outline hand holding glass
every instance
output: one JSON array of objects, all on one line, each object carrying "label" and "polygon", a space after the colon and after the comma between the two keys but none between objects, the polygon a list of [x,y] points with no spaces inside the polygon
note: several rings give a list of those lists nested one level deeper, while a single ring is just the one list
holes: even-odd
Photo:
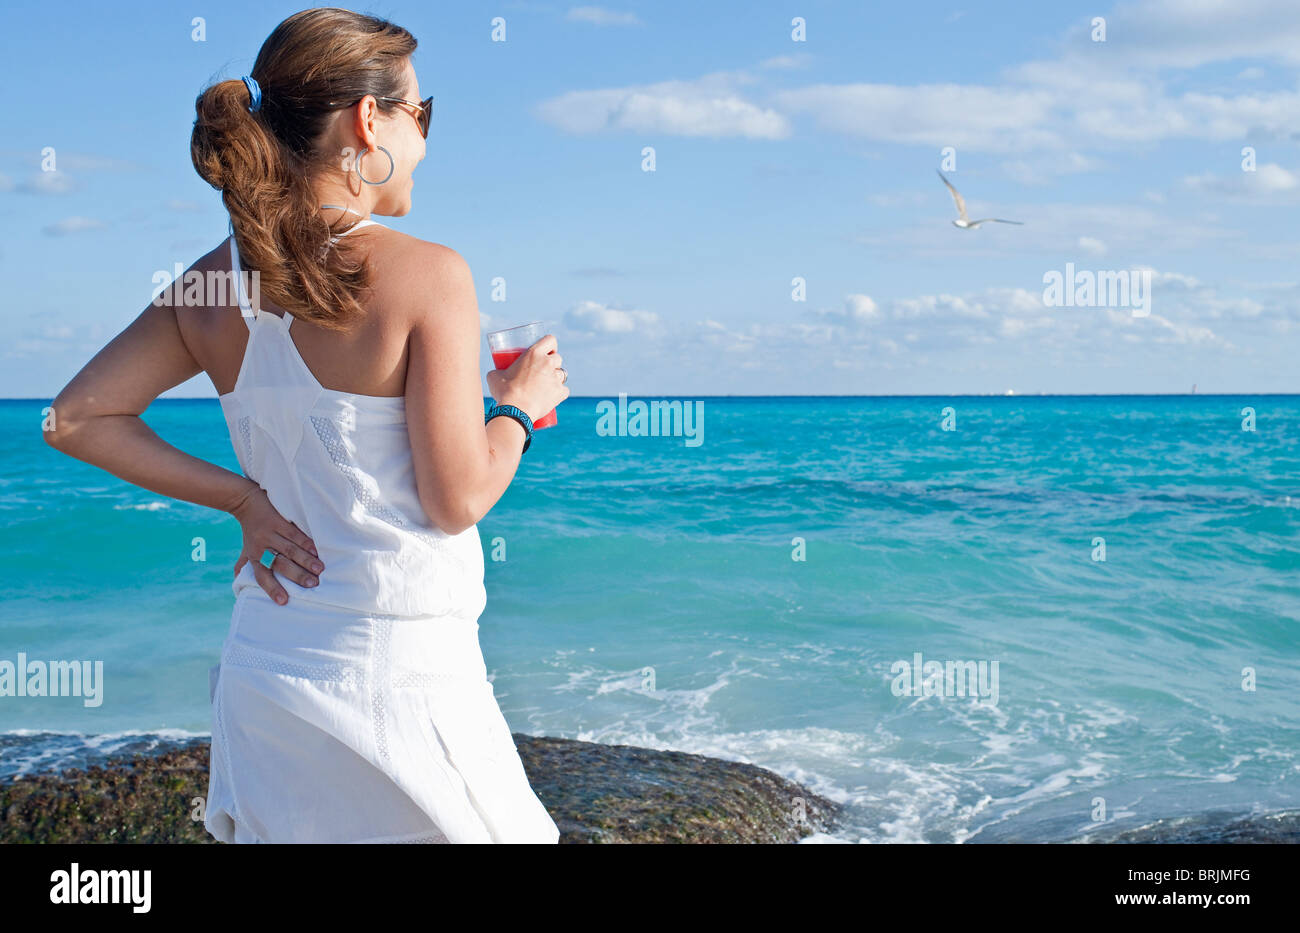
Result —
[{"label": "hand holding glass", "polygon": [[[530,348],[547,335],[543,323],[535,322],[487,334],[487,338],[494,365],[497,370],[506,371]],[[557,424],[557,412],[553,409],[540,417],[533,420],[533,429],[543,429]]]}]

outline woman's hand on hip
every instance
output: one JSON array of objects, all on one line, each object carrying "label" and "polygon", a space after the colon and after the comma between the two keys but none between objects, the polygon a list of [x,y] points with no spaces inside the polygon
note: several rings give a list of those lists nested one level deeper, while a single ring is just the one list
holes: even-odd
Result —
[{"label": "woman's hand on hip", "polygon": [[[313,541],[292,522],[284,518],[272,504],[264,489],[254,485],[231,513],[240,523],[243,535],[243,548],[233,571],[237,575],[244,564],[251,561],[256,579],[261,588],[278,604],[287,604],[288,595],[275,576],[279,574],[304,587],[315,587],[319,582],[318,574],[324,570]],[[270,570],[259,562],[268,547],[276,554]]]}]

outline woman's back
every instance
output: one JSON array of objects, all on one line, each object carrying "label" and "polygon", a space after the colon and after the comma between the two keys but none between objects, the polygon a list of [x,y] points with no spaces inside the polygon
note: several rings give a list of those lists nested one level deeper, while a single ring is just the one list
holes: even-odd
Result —
[{"label": "woman's back", "polygon": [[[480,321],[470,268],[456,252],[356,218],[405,216],[412,208],[413,171],[425,155],[433,98],[422,98],[412,59],[416,39],[398,25],[336,8],[316,8],[287,17],[266,39],[248,76],[216,82],[198,95],[190,149],[198,174],[222,195],[234,236],[202,259],[92,360],[54,400],[45,439],[54,446],[158,493],[230,512],[243,530],[230,627],[210,683],[214,726],[205,825],[218,840],[277,842],[556,842],[558,829],[532,791],[496,699],[476,637],[484,596],[482,551],[475,526],[509,486],[531,437],[532,423],[569,394],[554,336],[537,341],[506,371],[488,373],[494,411],[483,412]],[[159,438],[139,417],[154,399],[203,371],[211,375],[243,475],[186,454]]]},{"label": "woman's back", "polygon": [[[384,283],[369,291],[365,315],[344,332],[323,328],[268,306],[256,310],[248,299],[259,299],[241,268],[234,237],[195,266],[209,283],[218,279],[205,273],[232,271],[234,287],[207,296],[213,303],[178,310],[177,322],[187,343],[216,386],[235,452],[245,474],[264,488],[275,507],[313,539],[327,569],[317,586],[309,588],[284,580],[291,598],[400,616],[454,615],[476,619],[484,605],[482,553],[475,526],[448,536],[424,515],[406,424],[405,382],[410,320]],[[401,249],[400,235],[364,220],[349,235],[367,236],[366,252],[380,284],[388,256]],[[257,585],[251,564],[244,565],[234,583],[235,592]]]},{"label": "woman's back", "polygon": [[[373,286],[363,303],[367,313],[345,331],[333,330],[300,318],[292,323],[292,339],[304,361],[323,386],[339,391],[374,396],[404,396],[410,324],[409,305],[383,272],[393,264],[393,254],[414,239],[374,222],[345,235],[358,240],[373,271]],[[239,373],[248,330],[232,289],[216,288],[203,296],[213,300],[196,305],[176,306],[177,318],[184,340],[221,395],[232,390]],[[232,270],[229,238],[195,263],[192,268],[210,282],[212,274],[221,275]],[[286,312],[263,296],[254,294],[264,312],[279,316]],[[245,271],[245,287],[252,291],[249,272]]]}]

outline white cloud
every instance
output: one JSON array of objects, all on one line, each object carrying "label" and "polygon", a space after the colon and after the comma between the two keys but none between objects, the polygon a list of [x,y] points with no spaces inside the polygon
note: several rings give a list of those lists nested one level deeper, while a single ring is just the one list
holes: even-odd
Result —
[{"label": "white cloud", "polygon": [[880,314],[879,308],[875,301],[869,296],[864,294],[850,294],[846,299],[846,310],[851,318],[862,321],[870,321],[878,318]]},{"label": "white cloud", "polygon": [[1106,254],[1107,250],[1106,244],[1097,238],[1086,236],[1081,236],[1078,241],[1079,248],[1093,256],[1102,256]]},{"label": "white cloud", "polygon": [[1105,166],[1102,161],[1074,151],[1067,152],[1055,152],[1036,158],[1021,158],[1003,163],[1004,172],[1015,181],[1025,185],[1045,185],[1060,176],[1097,171]]},{"label": "white cloud", "polygon": [[750,322],[730,327],[712,319],[677,335],[676,339],[738,349],[757,362],[786,357],[798,365],[816,357],[832,367],[837,356],[845,360],[927,358],[927,354],[948,353],[965,368],[973,358],[1006,361],[1013,357],[1070,359],[1080,362],[1111,360],[1120,344],[1146,355],[1173,346],[1237,354],[1275,344],[1278,335],[1294,333],[1300,304],[1300,285],[1285,282],[1266,303],[1244,295],[1227,297],[1192,276],[1140,267],[1130,271],[1151,273],[1150,316],[1134,317],[1131,307],[1048,307],[1041,288],[992,287],[960,294],[934,293],[878,301],[864,294],[849,294],[840,307],[816,309],[783,323]]},{"label": "white cloud", "polygon": [[[538,114],[549,123],[573,133],[624,130],[698,136],[780,139],[791,135],[791,118],[805,117],[822,130],[880,142],[1017,154],[1004,168],[1014,179],[1040,185],[1056,175],[1096,169],[1098,161],[1077,151],[1082,143],[1109,150],[1179,138],[1217,141],[1259,137],[1290,138],[1300,123],[1300,90],[1278,90],[1228,94],[1169,91],[1161,71],[1249,57],[1300,64],[1300,17],[1294,14],[1292,0],[1143,0],[1121,5],[1107,14],[1107,42],[1091,42],[1083,24],[1063,36],[1060,56],[1009,67],[998,80],[981,84],[825,83],[785,89],[760,99],[738,88],[753,81],[741,73],[631,87],[570,92],[540,104]],[[802,65],[805,55],[775,55],[760,64],[767,73]],[[1057,153],[1051,160],[1034,159],[1033,153]]]},{"label": "white cloud", "polygon": [[777,93],[772,101],[787,112],[809,114],[822,129],[893,143],[964,147],[992,151],[1018,151],[1027,148],[1056,147],[1063,143],[1057,131],[1039,128],[1048,122],[1054,103],[1053,95],[1033,89],[1001,88],[948,84],[905,86],[878,84],[821,84]]},{"label": "white cloud", "polygon": [[[996,85],[946,85],[824,84],[779,92],[771,99],[780,111],[809,116],[820,129],[884,142],[1010,153],[1069,150],[1073,153],[1045,166],[1070,171],[1089,171],[1097,163],[1074,150],[1082,140],[1108,148],[1178,138],[1212,140],[1240,139],[1254,134],[1287,139],[1300,122],[1300,91],[1253,92],[1233,96],[1188,92],[1173,97],[1151,76],[1131,76],[1119,71],[1100,76],[1070,60],[1027,63],[1010,71],[1006,82]],[[1021,159],[1007,166],[1012,173],[1030,174],[1031,164]]]},{"label": "white cloud", "polygon": [[[603,349],[582,365],[602,367],[593,377],[625,388],[631,379],[643,392],[872,393],[1001,392],[1010,387],[1020,392],[1065,392],[1186,391],[1192,382],[1229,391],[1286,391],[1287,354],[1300,333],[1300,283],[1275,283],[1267,289],[1222,295],[1215,288],[1182,273],[1147,270],[1151,275],[1151,315],[1136,318],[1129,307],[1046,307],[1041,283],[1032,272],[1023,287],[1005,286],[889,297],[854,293],[828,307],[792,311],[784,297],[771,310],[777,316],[756,319],[753,306],[726,318],[715,312],[636,336],[639,364],[634,372],[610,362]],[[577,363],[596,343],[572,341],[566,355]],[[725,372],[715,366],[718,353],[729,359]],[[597,343],[604,349],[613,337],[602,334]]]},{"label": "white cloud", "polygon": [[807,64],[808,56],[803,54],[796,55],[786,54],[771,57],[760,62],[760,67],[764,69],[785,70],[800,68]]},{"label": "white cloud", "polygon": [[602,303],[586,300],[568,312],[567,321],[569,325],[580,331],[609,334],[625,334],[652,328],[659,322],[658,314],[639,310],[616,309]]},{"label": "white cloud", "polygon": [[112,334],[103,322],[69,324],[62,321],[61,316],[50,312],[34,315],[29,327],[7,342],[0,356],[9,359],[17,359],[67,354],[94,354]]},{"label": "white cloud", "polygon": [[1130,261],[1146,260],[1155,244],[1164,252],[1209,247],[1224,249],[1244,241],[1244,234],[1223,224],[1215,215],[1201,209],[1187,218],[1135,202],[1121,204],[1049,202],[993,203],[968,197],[967,202],[971,216],[1002,216],[1024,221],[1025,227],[986,225],[973,232],[944,228],[952,202],[936,181],[938,199],[931,219],[901,227],[884,227],[854,237],[857,242],[890,255],[917,256],[963,256],[998,255],[1011,246],[1023,253],[1075,255],[1081,237],[1090,237],[1106,244],[1109,254],[1134,258]]},{"label": "white cloud", "polygon": [[1241,59],[1266,59],[1293,64],[1300,63],[1300,23],[1293,0],[1145,0],[1121,4],[1107,14],[1107,38],[1105,43],[1092,43],[1089,38],[1090,25],[1080,25],[1066,40],[1072,45],[1084,47],[1108,67],[1118,62],[1150,68],[1194,68],[1202,65]]},{"label": "white cloud", "polygon": [[1255,172],[1240,172],[1224,176],[1211,173],[1189,176],[1184,179],[1184,185],[1191,190],[1225,196],[1230,199],[1276,203],[1284,196],[1300,194],[1300,176],[1274,163],[1258,165]]},{"label": "white cloud", "polygon": [[1163,286],[1168,285],[1177,285],[1189,290],[1200,289],[1203,284],[1193,276],[1171,272],[1161,272],[1149,267],[1139,267],[1144,271],[1151,271],[1153,278],[1153,283]]},{"label": "white cloud", "polygon": [[[60,170],[70,169],[76,172],[96,172],[107,171],[114,172],[147,170],[151,168],[141,163],[116,157],[70,152],[59,149],[56,153],[56,167]],[[44,153],[32,155],[32,164],[42,164],[44,160]]]},{"label": "white cloud", "polygon": [[991,316],[989,310],[983,302],[946,294],[928,295],[898,300],[892,303],[890,315],[894,320],[907,320],[925,318],[937,318],[955,322],[971,319],[987,319]]},{"label": "white cloud", "polygon": [[46,226],[42,230],[49,235],[60,236],[93,230],[103,229],[106,225],[101,221],[91,218],[79,216],[73,216]]},{"label": "white cloud", "polygon": [[1300,120],[1300,93],[1292,91],[1240,95],[1235,97],[1190,93],[1184,95],[1176,102],[1182,105],[1189,119],[1188,131],[1184,135],[1213,140],[1236,139],[1258,134],[1289,138]]},{"label": "white cloud", "polygon": [[41,171],[33,174],[22,184],[21,189],[26,192],[36,194],[59,195],[71,192],[76,186],[67,173],[60,171]]},{"label": "white cloud", "polygon": [[583,6],[573,8],[569,10],[566,17],[569,21],[582,22],[603,26],[639,26],[644,24],[634,13],[612,11],[598,6]]},{"label": "white cloud", "polygon": [[[1059,174],[1093,170],[1099,163],[1076,150],[1084,140],[1094,148],[1126,147],[1179,138],[1217,141],[1255,137],[1290,138],[1300,121],[1300,90],[1251,91],[1237,94],[1171,92],[1162,80],[1161,70],[1248,58],[1300,63],[1300,21],[1290,0],[1146,0],[1124,4],[1107,14],[1107,42],[1091,42],[1085,25],[1065,34],[1058,58],[1026,62],[1006,70],[999,81],[981,84],[819,84],[786,89],[759,100],[739,92],[745,76],[715,76],[634,87],[571,92],[543,103],[538,111],[546,121],[573,133],[620,129],[715,137],[783,138],[791,134],[790,117],[804,116],[822,130],[875,141],[1017,154],[1004,168],[1018,180],[1037,185]],[[804,57],[782,54],[760,63],[764,71],[793,68]],[[1025,154],[1070,152],[1043,163]]]},{"label": "white cloud", "polygon": [[743,82],[743,76],[717,74],[690,81],[668,81],[650,85],[612,89],[569,92],[541,103],[537,109],[538,117],[566,132],[580,134],[619,130],[697,137],[740,137],[762,139],[782,139],[790,134],[788,120],[777,111],[749,102],[738,93],[736,85]]}]

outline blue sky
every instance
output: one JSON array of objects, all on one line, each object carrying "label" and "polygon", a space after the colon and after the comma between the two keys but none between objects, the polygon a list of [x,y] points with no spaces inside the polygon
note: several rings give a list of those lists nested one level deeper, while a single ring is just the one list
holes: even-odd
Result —
[{"label": "blue sky", "polygon": [[[575,395],[1083,393],[1296,391],[1300,238],[1292,224],[1300,198],[1300,7],[1280,0],[1124,3],[611,3],[600,7],[541,3],[391,3],[361,8],[407,26],[421,43],[414,59],[423,92],[436,97],[427,158],[417,171],[413,213],[392,225],[462,252],[473,268],[486,327],[543,319],[555,324]],[[154,272],[192,263],[227,234],[219,195],[196,177],[187,152],[195,95],[213,79],[245,75],[267,33],[300,4],[226,2],[205,6],[6,3],[0,21],[10,45],[1,68],[14,115],[0,149],[0,261],[11,293],[0,315],[0,397],[48,397],[150,301]],[[1151,315],[1141,318],[1122,307],[1045,307],[1043,276],[1068,264],[1088,272],[1152,270]],[[954,229],[954,206],[935,173],[945,146],[957,150],[952,179],[976,215],[1018,219],[1026,225]],[[171,394],[213,395],[205,376]],[[506,42],[491,42],[493,16],[506,18]],[[490,300],[495,276],[506,279],[507,302]],[[41,172],[43,148],[54,147],[57,172]],[[656,172],[641,171],[644,146],[655,147]],[[192,41],[192,17],[205,17],[206,41]],[[792,41],[792,17],[806,20],[806,41]],[[1094,16],[1105,17],[1106,41],[1092,41]],[[806,301],[791,300],[793,278],[806,281]],[[1242,171],[1244,146],[1255,149],[1255,172]]]}]

